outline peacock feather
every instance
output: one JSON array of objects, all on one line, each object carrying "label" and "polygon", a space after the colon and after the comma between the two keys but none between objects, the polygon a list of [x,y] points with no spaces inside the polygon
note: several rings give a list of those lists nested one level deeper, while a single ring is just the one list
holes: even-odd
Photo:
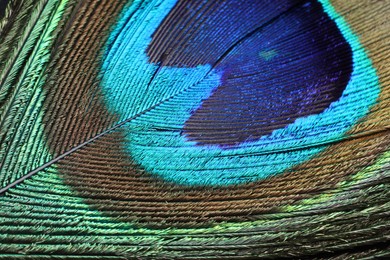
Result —
[{"label": "peacock feather", "polygon": [[390,70],[388,65],[390,52],[390,5],[388,1],[343,0],[228,0],[139,0],[127,1],[99,0],[0,0],[0,195],[0,259],[251,259],[255,258],[364,259],[390,256],[389,178],[390,174]]}]

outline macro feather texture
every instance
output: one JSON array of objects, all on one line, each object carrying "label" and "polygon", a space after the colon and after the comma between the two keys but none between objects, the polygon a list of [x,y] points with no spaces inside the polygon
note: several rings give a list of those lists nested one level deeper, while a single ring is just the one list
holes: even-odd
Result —
[{"label": "macro feather texture", "polygon": [[390,109],[389,102],[390,6],[388,1],[296,0],[227,1],[143,0],[124,1],[60,0],[1,0],[0,6],[0,195],[0,259],[251,259],[258,258],[367,259],[390,256],[389,178],[390,174]]}]

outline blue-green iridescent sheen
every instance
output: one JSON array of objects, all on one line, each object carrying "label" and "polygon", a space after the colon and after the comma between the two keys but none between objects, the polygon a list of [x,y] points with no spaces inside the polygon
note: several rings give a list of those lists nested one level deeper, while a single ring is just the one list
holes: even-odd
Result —
[{"label": "blue-green iridescent sheen", "polygon": [[[150,173],[172,182],[184,185],[207,185],[218,186],[238,184],[262,179],[282,173],[289,168],[305,162],[327,147],[318,145],[341,139],[345,136],[347,131],[361,118],[366,115],[376,100],[380,91],[377,75],[363,47],[344,19],[334,9],[328,0],[320,1],[327,15],[333,20],[352,49],[353,70],[349,81],[340,99],[334,102],[321,113],[299,118],[292,123],[254,141],[244,142],[229,149],[224,149],[218,146],[198,146],[196,142],[188,140],[181,130],[193,111],[201,105],[219,85],[221,80],[221,71],[213,70],[209,64],[198,66],[194,68],[164,67],[149,62],[146,50],[156,29],[175,4],[176,0],[164,1],[135,1],[123,10],[122,14],[107,43],[108,49],[102,65],[102,85],[109,110],[120,115],[122,119],[130,118],[151,107],[157,105],[154,109],[139,116],[124,126],[127,134],[125,148],[134,161]],[[288,147],[290,152],[282,152]],[[300,147],[313,147],[306,149]]]}]

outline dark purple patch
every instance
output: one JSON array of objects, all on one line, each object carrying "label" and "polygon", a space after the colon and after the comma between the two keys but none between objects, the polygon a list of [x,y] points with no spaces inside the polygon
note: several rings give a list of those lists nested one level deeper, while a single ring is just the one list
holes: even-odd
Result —
[{"label": "dark purple patch", "polygon": [[[239,1],[211,1],[202,7],[179,2],[167,17],[157,31],[148,52],[152,61],[160,57],[159,63],[163,66],[195,66],[201,64],[211,64],[215,70],[221,71],[223,75],[221,84],[213,93],[192,115],[186,122],[183,133],[191,140],[201,145],[218,145],[222,147],[228,147],[245,142],[258,140],[262,136],[269,134],[273,131],[294,122],[297,118],[322,112],[333,102],[339,99],[349,80],[352,70],[352,50],[335,24],[324,11],[320,3],[313,1],[300,2],[292,1],[250,1],[244,4]],[[192,17],[208,11],[197,20]],[[192,16],[187,19],[180,16],[185,14]],[[161,30],[172,32],[165,36]]]}]

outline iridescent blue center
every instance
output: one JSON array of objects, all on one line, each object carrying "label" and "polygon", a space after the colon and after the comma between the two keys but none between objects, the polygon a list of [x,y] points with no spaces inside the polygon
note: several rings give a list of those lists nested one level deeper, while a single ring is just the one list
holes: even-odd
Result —
[{"label": "iridescent blue center", "polygon": [[[245,4],[240,1],[213,1],[198,3],[167,1],[137,1],[125,8],[107,43],[107,52],[102,66],[103,77],[102,84],[109,110],[121,116],[121,120],[134,117],[125,127],[127,132],[125,147],[135,162],[151,174],[158,175],[166,180],[185,185],[229,185],[258,180],[282,173],[287,169],[300,164],[326,148],[325,143],[340,139],[368,110],[375,101],[379,92],[378,80],[371,63],[355,35],[327,1],[309,1],[303,4],[299,1],[255,1]],[[221,5],[208,13],[208,2]],[[178,14],[181,10],[187,10],[182,19]]]}]

